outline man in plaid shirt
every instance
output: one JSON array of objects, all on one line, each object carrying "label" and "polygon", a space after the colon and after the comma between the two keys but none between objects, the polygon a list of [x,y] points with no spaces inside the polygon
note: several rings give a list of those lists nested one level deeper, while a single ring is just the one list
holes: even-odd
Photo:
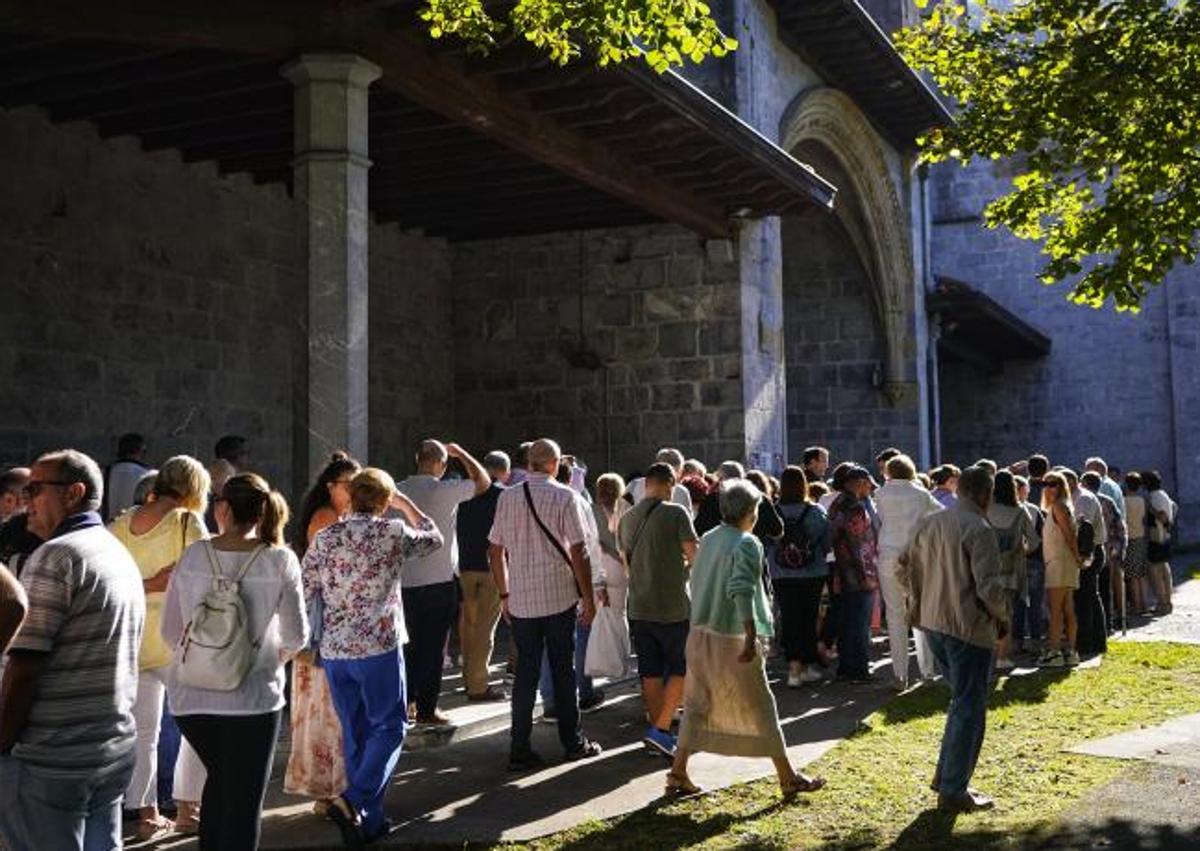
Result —
[{"label": "man in plaid shirt", "polygon": [[589,625],[595,614],[590,561],[585,544],[585,522],[573,490],[555,481],[562,450],[553,440],[540,439],[529,448],[528,480],[501,493],[489,539],[489,562],[518,651],[518,662],[512,697],[510,771],[538,768],[543,759],[531,749],[532,717],[542,655],[547,654],[552,671],[559,736],[568,761],[598,755],[602,748],[582,735],[574,670],[575,619]]}]

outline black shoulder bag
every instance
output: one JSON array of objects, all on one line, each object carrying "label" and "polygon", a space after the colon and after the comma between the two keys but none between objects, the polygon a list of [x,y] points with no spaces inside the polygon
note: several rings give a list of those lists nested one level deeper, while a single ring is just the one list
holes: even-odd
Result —
[{"label": "black shoulder bag", "polygon": [[577,594],[582,598],[582,593],[575,575],[572,561],[567,551],[543,522],[538,514],[533,502],[528,481],[521,484],[526,501],[533,518],[542,532],[562,557],[570,570],[576,589]]}]

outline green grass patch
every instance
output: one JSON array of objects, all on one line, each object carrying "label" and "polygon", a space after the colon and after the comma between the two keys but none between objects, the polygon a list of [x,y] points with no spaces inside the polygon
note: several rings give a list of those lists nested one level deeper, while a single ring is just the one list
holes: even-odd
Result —
[{"label": "green grass patch", "polygon": [[986,742],[973,785],[997,797],[995,811],[953,818],[937,813],[928,787],[942,733],[948,692],[937,686],[897,698],[866,720],[861,730],[809,769],[828,778],[826,790],[782,806],[773,780],[744,784],[692,800],[671,803],[607,822],[593,822],[519,847],[537,851],[647,851],[651,849],[823,849],[830,851],[879,848],[988,850],[1037,847],[1061,813],[1085,793],[1117,777],[1130,763],[1063,753],[1063,749],[1086,740],[1161,723],[1171,717],[1200,711],[1200,647],[1167,643],[1114,643],[1099,669],[1051,672],[1003,680],[991,696]]}]

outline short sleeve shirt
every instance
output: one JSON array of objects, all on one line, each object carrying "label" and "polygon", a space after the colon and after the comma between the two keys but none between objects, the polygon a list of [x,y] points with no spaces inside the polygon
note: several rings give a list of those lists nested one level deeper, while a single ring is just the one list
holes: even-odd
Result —
[{"label": "short sleeve shirt", "polygon": [[451,479],[438,479],[424,474],[410,477],[397,485],[397,489],[408,497],[426,514],[431,518],[445,542],[442,547],[426,555],[412,557],[405,565],[402,581],[403,587],[417,587],[453,581],[458,571],[457,518],[459,505],[475,497],[475,484],[473,480]]},{"label": "short sleeve shirt", "polygon": [[632,547],[628,600],[628,614],[631,619],[668,623],[688,620],[691,605],[687,587],[688,575],[681,544],[698,541],[689,512],[679,505],[650,499],[644,499],[622,517],[618,531],[620,546],[628,555]]},{"label": "short sleeve shirt", "polygon": [[12,652],[29,651],[47,654],[30,714],[11,755],[46,775],[65,778],[85,777],[132,757],[136,730],[132,710],[137,688],[138,654],[146,614],[139,570],[127,550],[106,529],[91,526],[47,541],[30,557],[20,578],[30,600],[27,618],[11,646]]}]

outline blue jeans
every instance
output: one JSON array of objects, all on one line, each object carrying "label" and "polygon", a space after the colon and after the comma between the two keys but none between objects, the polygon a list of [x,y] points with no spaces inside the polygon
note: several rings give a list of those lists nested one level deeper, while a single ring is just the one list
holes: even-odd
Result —
[{"label": "blue jeans", "polygon": [[171,713],[168,706],[164,703],[160,725],[159,742],[157,753],[157,798],[160,808],[174,805],[174,771],[182,741],[182,737],[174,717]]},{"label": "blue jeans", "polygon": [[59,851],[113,851],[122,847],[121,801],[133,771],[133,760],[89,775],[69,779],[48,778],[11,756],[0,756],[0,838],[10,851],[39,851],[44,848]]},{"label": "blue jeans", "polygon": [[994,650],[974,645],[940,632],[926,631],[927,636],[933,653],[945,674],[945,679],[952,692],[937,768],[938,790],[943,796],[965,793],[976,766],[985,734],[987,699]]},{"label": "blue jeans", "polygon": [[1028,586],[1028,604],[1023,597],[1018,599],[1014,608],[1013,638],[1017,640],[1029,639],[1037,641],[1043,640],[1046,635],[1045,567],[1043,561],[1030,559],[1027,564]]},{"label": "blue jeans", "polygon": [[[584,675],[587,645],[590,634],[590,626],[585,626],[577,622],[575,633],[574,672],[579,701],[583,702],[591,699],[595,692],[593,679]],[[544,709],[554,713],[556,705],[554,695],[552,675],[548,655],[543,653],[538,687]]]},{"label": "blue jeans", "polygon": [[511,750],[514,755],[522,755],[531,751],[532,718],[539,678],[540,661],[545,653],[549,660],[560,741],[567,752],[578,750],[582,745],[574,667],[576,624],[576,607],[572,606],[561,613],[544,617],[527,618],[511,617],[511,630],[518,652],[516,673],[512,694]]},{"label": "blue jeans", "polygon": [[838,677],[865,677],[869,675],[870,626],[874,600],[874,591],[848,591],[840,594],[840,617],[838,641],[839,656]]},{"label": "blue jeans", "polygon": [[384,829],[383,799],[400,754],[404,739],[407,720],[405,668],[403,649],[398,649],[361,659],[325,659],[323,663],[333,703],[343,729],[344,755],[349,786],[342,795],[360,815],[365,836],[371,837]]}]

